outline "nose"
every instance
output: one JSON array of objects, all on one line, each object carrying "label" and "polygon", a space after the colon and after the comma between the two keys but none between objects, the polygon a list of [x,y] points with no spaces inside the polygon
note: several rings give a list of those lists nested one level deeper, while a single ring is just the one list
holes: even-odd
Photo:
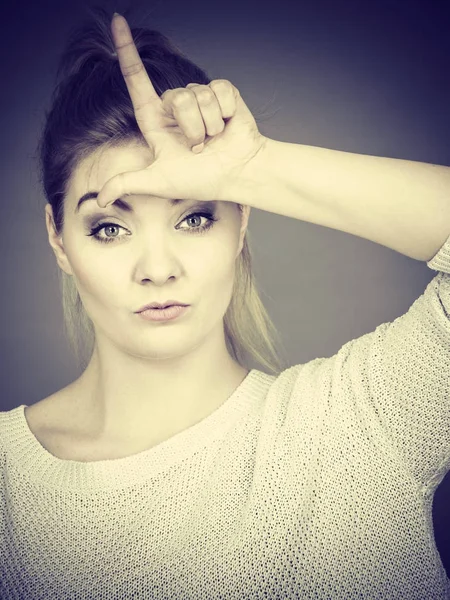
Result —
[{"label": "nose", "polygon": [[140,253],[137,265],[137,269],[139,280],[143,281],[151,280],[156,284],[161,285],[171,278],[177,278],[181,272],[180,259],[174,249],[174,245],[170,243],[167,236],[159,235],[152,237],[151,242],[144,245]]}]

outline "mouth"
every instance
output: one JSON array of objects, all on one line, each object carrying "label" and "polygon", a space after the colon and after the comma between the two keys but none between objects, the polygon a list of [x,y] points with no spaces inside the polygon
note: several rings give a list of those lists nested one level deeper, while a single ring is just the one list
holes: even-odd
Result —
[{"label": "mouth", "polygon": [[169,301],[166,303],[162,304],[155,302],[140,308],[137,312],[138,313],[143,312],[147,310],[163,310],[174,306],[178,306],[185,307],[190,305],[174,301]]},{"label": "mouth", "polygon": [[168,321],[176,319],[184,315],[189,307],[189,305],[176,304],[162,308],[152,308],[142,311],[138,313],[143,319],[151,321]]}]

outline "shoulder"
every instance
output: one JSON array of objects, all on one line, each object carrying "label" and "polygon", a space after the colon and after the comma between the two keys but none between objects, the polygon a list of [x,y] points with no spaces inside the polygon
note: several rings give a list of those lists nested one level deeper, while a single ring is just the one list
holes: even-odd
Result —
[{"label": "shoulder", "polygon": [[25,408],[25,416],[31,430],[34,434],[42,432],[51,432],[56,433],[65,430],[70,422],[70,395],[71,387],[70,385],[54,393]]}]

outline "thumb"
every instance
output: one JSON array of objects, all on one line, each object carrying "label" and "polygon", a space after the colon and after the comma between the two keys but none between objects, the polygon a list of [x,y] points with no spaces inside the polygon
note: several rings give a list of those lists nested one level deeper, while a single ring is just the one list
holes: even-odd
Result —
[{"label": "thumb", "polygon": [[149,166],[143,170],[129,171],[117,174],[104,184],[97,197],[97,203],[101,208],[105,208],[116,200],[125,196],[135,194],[148,194],[167,198],[171,198],[170,193],[160,172],[158,173]]}]

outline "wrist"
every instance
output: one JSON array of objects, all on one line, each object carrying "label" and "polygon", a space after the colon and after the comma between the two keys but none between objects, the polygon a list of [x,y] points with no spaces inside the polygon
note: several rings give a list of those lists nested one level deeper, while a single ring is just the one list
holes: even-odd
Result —
[{"label": "wrist", "polygon": [[225,201],[233,202],[239,204],[244,204],[258,208],[263,208],[258,203],[258,198],[261,198],[262,191],[267,188],[269,173],[268,166],[270,162],[269,156],[271,151],[271,146],[275,141],[265,136],[261,136],[261,144],[254,156],[242,165],[227,179],[222,196]]}]

